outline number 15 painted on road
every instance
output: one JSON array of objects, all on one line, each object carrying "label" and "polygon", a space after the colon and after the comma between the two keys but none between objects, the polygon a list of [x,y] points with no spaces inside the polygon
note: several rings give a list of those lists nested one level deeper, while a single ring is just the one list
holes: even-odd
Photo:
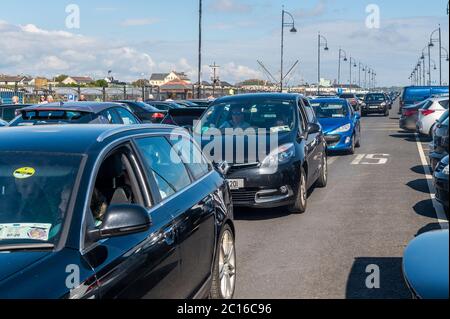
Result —
[{"label": "number 15 painted on road", "polygon": [[356,158],[352,161],[351,165],[383,165],[387,163],[389,159],[390,155],[388,154],[360,154],[356,156]]}]

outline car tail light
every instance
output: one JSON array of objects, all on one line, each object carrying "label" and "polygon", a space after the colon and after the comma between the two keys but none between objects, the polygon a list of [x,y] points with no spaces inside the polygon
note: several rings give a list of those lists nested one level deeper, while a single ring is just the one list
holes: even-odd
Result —
[{"label": "car tail light", "polygon": [[152,119],[162,119],[166,116],[162,113],[155,113],[152,115]]},{"label": "car tail light", "polygon": [[432,110],[421,110],[421,114],[424,116],[427,116],[434,113],[436,111]]},{"label": "car tail light", "polygon": [[417,113],[417,111],[415,110],[404,110],[404,116],[408,117],[413,115]]}]

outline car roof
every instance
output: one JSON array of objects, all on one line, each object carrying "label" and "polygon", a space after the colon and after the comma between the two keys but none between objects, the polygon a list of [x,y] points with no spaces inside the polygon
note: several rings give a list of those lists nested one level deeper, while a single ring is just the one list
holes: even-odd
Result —
[{"label": "car roof", "polygon": [[23,108],[24,111],[31,110],[45,110],[50,109],[78,111],[83,112],[94,113],[98,113],[103,111],[112,107],[124,107],[118,103],[104,102],[59,102],[55,103],[42,104],[34,105]]},{"label": "car roof", "polygon": [[296,99],[300,97],[305,97],[300,94],[294,93],[249,93],[247,94],[242,94],[230,96],[223,97],[216,100],[213,102],[221,102],[221,103],[234,100],[237,99],[249,100],[256,99],[272,99],[287,100],[291,100],[295,101]]},{"label": "car roof", "polygon": [[59,153],[86,154],[94,147],[111,137],[122,134],[141,133],[166,133],[178,128],[174,126],[157,124],[133,125],[78,124],[73,124],[69,125],[53,125],[31,126],[8,127],[0,129],[0,151],[25,152],[40,152]]},{"label": "car roof", "polygon": [[346,99],[338,98],[315,98],[317,99],[313,99],[309,102],[317,101],[324,102],[344,102],[348,101]]}]

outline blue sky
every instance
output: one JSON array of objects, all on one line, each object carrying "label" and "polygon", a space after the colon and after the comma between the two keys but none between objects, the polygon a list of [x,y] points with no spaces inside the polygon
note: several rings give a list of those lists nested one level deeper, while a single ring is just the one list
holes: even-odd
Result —
[{"label": "blue sky", "polygon": [[[317,77],[317,53],[316,42],[318,30],[327,37],[330,51],[323,53],[322,76],[331,80],[337,79],[337,55],[340,46],[356,59],[376,70],[380,84],[392,85],[409,83],[407,78],[431,32],[441,23],[443,30],[444,46],[448,48],[448,21],[445,13],[447,1],[439,0],[420,1],[416,0],[377,1],[347,0],[239,0],[204,0],[204,66],[216,61],[221,67],[221,78],[233,82],[252,77],[266,78],[255,60],[262,60],[275,75],[279,70],[280,20],[282,4],[294,15],[299,32],[294,35],[286,34],[286,68],[299,58],[300,64],[293,74],[290,83],[315,82]],[[24,1],[3,1],[0,15],[0,47],[0,73],[22,73],[36,75],[49,75],[63,73],[100,77],[111,68],[117,77],[130,79],[172,69],[187,72],[194,77],[196,66],[198,0],[131,0],[127,1],[111,0],[43,0],[36,1]],[[373,3],[379,6],[381,16],[380,29],[369,29],[365,28],[366,6]],[[73,3],[78,5],[81,11],[80,29],[66,29],[66,6]],[[448,82],[448,63],[444,61],[444,80]],[[203,78],[208,79],[210,75],[209,69],[205,68]],[[348,70],[340,76],[347,82],[349,75]],[[432,59],[438,60],[436,51]]]}]

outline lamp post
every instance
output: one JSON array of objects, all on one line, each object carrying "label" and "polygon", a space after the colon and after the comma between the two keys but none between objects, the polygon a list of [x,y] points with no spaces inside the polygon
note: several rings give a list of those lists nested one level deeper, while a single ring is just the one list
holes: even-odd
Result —
[{"label": "lamp post", "polygon": [[[345,63],[347,60],[347,54],[343,49],[339,48],[339,55],[338,72],[338,85],[342,84],[340,83],[341,67],[341,59],[342,61],[342,58]],[[343,53],[344,55],[341,54]]]},{"label": "lamp post", "polygon": [[[435,30],[431,33],[430,38],[429,47],[433,47],[435,42],[437,42],[439,43],[439,47],[437,48],[441,48],[442,47],[441,28],[439,24],[439,28]],[[439,49],[439,82],[442,87],[442,51],[443,50]],[[438,32],[438,38],[433,38],[433,37],[436,32]]]},{"label": "lamp post", "polygon": [[321,54],[321,47],[324,47],[324,50],[327,51],[329,50],[328,45],[327,39],[323,36],[322,36],[319,31],[318,38],[318,95],[320,95],[320,90],[321,72],[320,65],[321,61],[321,57],[320,52]]},{"label": "lamp post", "polygon": [[199,0],[199,37],[198,58],[198,78],[197,82],[198,86],[197,91],[197,98],[201,99],[201,86],[202,66],[202,0]]},{"label": "lamp post", "polygon": [[359,82],[358,80],[359,84],[360,89],[361,87],[361,83],[362,85],[361,80],[361,72],[364,67],[362,68],[360,68],[364,65],[360,62],[359,63]]},{"label": "lamp post", "polygon": [[363,70],[364,72],[365,79],[364,80],[364,88],[367,89],[367,78],[368,66],[366,65]]},{"label": "lamp post", "polygon": [[[283,87],[284,75],[283,71],[284,59],[284,28],[288,27],[292,28],[290,30],[291,33],[295,33],[298,31],[295,27],[295,20],[291,13],[288,12],[284,10],[284,6],[283,5],[282,13],[282,17],[281,38],[281,66],[280,87],[280,92],[283,92]],[[285,22],[285,15],[289,15],[292,20],[292,22]]]},{"label": "lamp post", "polygon": [[[349,88],[351,93],[352,81],[352,68],[355,67],[356,69],[357,65],[356,64],[356,60],[354,59],[350,56],[349,62],[350,68],[350,86]],[[353,60],[353,65],[352,63]]]}]

